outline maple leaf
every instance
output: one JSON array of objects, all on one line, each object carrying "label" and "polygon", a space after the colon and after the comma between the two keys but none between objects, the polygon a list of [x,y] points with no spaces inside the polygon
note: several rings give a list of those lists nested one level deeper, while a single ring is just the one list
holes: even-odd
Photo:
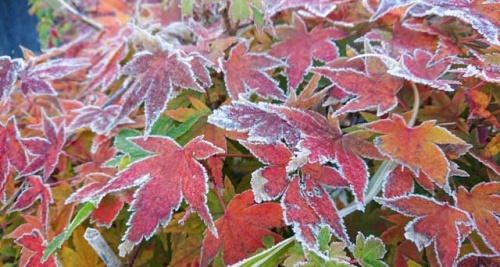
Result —
[{"label": "maple leaf", "polygon": [[46,247],[46,240],[38,230],[34,229],[30,232],[24,234],[15,240],[15,244],[16,243],[22,246],[21,254],[22,254],[20,261],[20,266],[25,267],[25,266],[34,267],[52,267],[58,266],[57,262],[53,254],[44,262],[42,262],[42,258],[44,251]]},{"label": "maple leaf", "polygon": [[418,126],[414,127],[409,127],[401,116],[394,114],[392,119],[386,119],[380,120],[367,124],[366,128],[384,135],[376,138],[374,142],[381,153],[389,157],[399,163],[409,168],[417,175],[422,171],[438,185],[443,188],[447,189],[447,180],[450,170],[450,164],[443,151],[438,145],[449,144],[460,146],[467,150],[471,147],[462,140],[454,135],[444,128],[439,126],[435,126],[435,121],[427,121]]},{"label": "maple leaf", "polygon": [[[110,105],[104,108],[97,106],[90,105],[77,109],[71,111],[78,114],[72,121],[66,130],[71,131],[86,127],[90,128],[92,131],[100,135],[105,134],[108,130],[108,126],[115,121],[119,114],[121,110],[121,106],[117,105]],[[124,124],[131,123],[133,122],[130,118],[125,117],[115,124]]]},{"label": "maple leaf", "polygon": [[[307,206],[302,209],[311,209],[303,213],[312,212],[310,215],[310,220],[303,220],[295,215],[294,211],[288,209],[292,204],[288,206],[284,206],[285,217],[288,224],[293,224],[299,239],[304,241],[309,248],[316,248],[317,230],[324,224],[328,225],[341,240],[348,242],[349,239],[346,234],[342,219],[338,214],[338,212],[325,187],[336,188],[341,188],[349,186],[348,182],[342,178],[340,174],[336,169],[316,163],[312,164],[307,163],[300,167],[302,176],[293,178],[300,180],[301,186],[299,195],[290,192],[291,183],[295,183],[287,176],[287,170],[290,169],[290,160],[293,155],[283,143],[271,144],[262,144],[239,141],[243,145],[263,163],[269,165],[253,172],[252,175],[251,185],[257,202],[275,199],[285,193],[291,203],[299,203],[305,202]],[[290,198],[303,198],[303,200],[293,200]],[[317,229],[313,231],[310,229]]]},{"label": "maple leaf", "polygon": [[318,113],[311,111],[304,111],[281,106],[271,106],[270,108],[279,114],[291,125],[300,131],[302,139],[297,145],[300,150],[308,155],[309,163],[325,163],[330,161],[336,163],[342,176],[349,184],[354,194],[356,202],[359,203],[359,208],[362,209],[364,201],[364,193],[366,189],[368,178],[368,172],[366,163],[360,158],[359,154],[363,155],[370,158],[383,158],[373,145],[365,141],[355,132],[347,135],[343,135],[338,124],[335,117],[329,117],[331,121]]},{"label": "maple leaf", "polygon": [[209,262],[213,259],[222,247],[222,253],[224,264],[233,264],[245,258],[251,253],[255,252],[259,248],[265,247],[262,241],[265,236],[271,236],[276,243],[282,240],[281,236],[267,229],[277,227],[283,227],[282,208],[278,203],[264,203],[258,204],[254,203],[254,196],[252,191],[248,190],[234,197],[232,201],[230,202],[224,215],[215,222],[219,237],[214,236],[211,231],[206,231],[202,247],[202,254],[200,262],[200,266],[207,266]]},{"label": "maple leaf", "polygon": [[20,211],[26,209],[32,205],[33,205],[36,200],[40,198],[42,209],[42,225],[44,229],[47,229],[48,216],[49,208],[49,203],[53,202],[52,194],[50,188],[47,184],[44,184],[40,176],[31,175],[25,178],[25,185],[30,187],[23,189],[13,205],[11,207],[8,212]]},{"label": "maple leaf", "polygon": [[[18,130],[16,120],[13,115],[4,126],[1,122],[0,125],[0,190],[4,187],[9,174],[9,169],[12,167],[19,171],[23,170],[27,164],[28,159]],[[2,191],[0,195],[4,195]]]},{"label": "maple leaf", "polygon": [[65,134],[64,125],[61,125],[58,130],[52,120],[42,111],[42,126],[45,138],[41,138],[37,137],[25,139],[22,140],[25,147],[34,155],[34,159],[22,170],[21,174],[25,175],[34,173],[43,169],[43,179],[47,179],[53,172],[58,162],[60,154],[65,143]]},{"label": "maple leaf", "polygon": [[374,21],[386,14],[393,9],[412,4],[415,4],[422,1],[423,0],[381,0],[378,7],[377,11],[373,14],[370,20]]},{"label": "maple leaf", "polygon": [[498,62],[500,55],[499,53],[495,53],[481,54],[474,50],[470,49],[469,51],[474,55],[474,58],[463,61],[468,64],[465,69],[457,69],[460,71],[464,72],[464,77],[476,77],[480,78],[485,81],[493,83],[500,83],[500,66]]},{"label": "maple leaf", "polygon": [[132,247],[144,238],[148,239],[160,225],[165,226],[170,221],[173,210],[177,209],[183,197],[205,222],[210,230],[216,235],[217,231],[206,204],[206,194],[208,190],[208,177],[204,168],[197,160],[201,160],[224,151],[199,137],[193,139],[182,148],[172,138],[161,136],[150,136],[146,139],[140,136],[127,139],[147,152],[155,154],[135,162],[120,172],[99,191],[95,195],[103,195],[135,186],[140,186],[136,192],[130,210],[133,212],[128,222],[129,227],[120,246],[120,255],[124,255],[130,251]]},{"label": "maple leaf", "polygon": [[21,82],[21,91],[26,95],[30,92],[36,95],[55,95],[57,94],[49,81],[59,79],[89,66],[88,60],[83,58],[72,58],[70,59],[58,59],[39,64],[32,66],[32,62],[28,63],[27,67],[19,71],[18,75]]},{"label": "maple leaf", "polygon": [[12,61],[10,57],[6,56],[0,56],[0,102],[6,101],[10,98],[10,94],[12,93],[14,85],[17,79],[16,60]]},{"label": "maple leaf", "polygon": [[461,114],[466,110],[468,106],[466,102],[466,95],[465,90],[456,90],[452,99],[448,96],[446,92],[440,91],[436,91],[432,92],[431,97],[432,105],[427,105],[420,109],[418,113],[418,117],[421,121],[428,120],[436,120],[438,123],[455,122],[457,128],[464,132],[469,132],[469,127],[464,118],[461,117]]},{"label": "maple leaf", "polygon": [[[318,25],[309,32],[308,31],[305,23],[300,16],[294,13],[292,17],[292,22],[293,26],[287,26],[281,25],[276,27],[276,34],[281,41],[272,46],[268,54],[280,58],[287,58],[287,65],[286,71],[288,78],[288,88],[295,89],[302,81],[308,67],[312,65],[312,58],[326,62],[334,60],[338,57],[338,47],[330,40],[336,40],[344,38],[348,35],[341,30],[331,27],[326,29],[322,24]],[[303,50],[304,46],[309,49]],[[299,54],[297,51],[301,51]]]},{"label": "maple leaf", "polygon": [[500,8],[498,1],[480,0],[458,0],[453,2],[440,0],[431,0],[429,1],[420,1],[409,9],[410,14],[417,17],[423,17],[428,15],[449,16],[455,17],[468,23],[482,35],[491,43],[498,46],[500,43],[498,37],[500,26],[498,13]]},{"label": "maple leaf", "polygon": [[[450,63],[443,61],[436,62],[432,53],[428,51],[420,49],[416,49],[413,56],[406,54],[402,55],[401,60],[401,67],[390,68],[389,72],[390,74],[418,83],[428,85],[434,88],[446,91],[454,91],[449,84],[459,84],[457,81],[445,80],[438,79],[448,71],[450,67]],[[425,68],[421,67],[425,65]]]},{"label": "maple leaf", "polygon": [[231,106],[223,106],[216,110],[208,118],[208,122],[227,130],[248,133],[248,141],[268,143],[274,143],[283,138],[289,146],[294,146],[300,141],[300,132],[293,126],[280,117],[277,113],[270,109],[272,105],[260,102],[254,103],[243,101],[234,101]]},{"label": "maple leaf", "polygon": [[474,221],[474,226],[478,231],[489,248],[490,248],[497,253],[500,253],[500,241],[497,236],[500,236],[500,225],[498,221],[498,217],[494,214],[500,214],[500,182],[490,182],[488,183],[480,183],[475,185],[470,191],[470,194],[462,185],[457,192],[457,201],[456,205],[461,209],[468,212]]},{"label": "maple leaf", "polygon": [[403,196],[412,193],[414,189],[414,178],[423,188],[432,193],[434,192],[434,186],[433,182],[424,172],[420,172],[418,176],[414,175],[414,173],[409,169],[401,166],[396,168],[390,172],[384,183],[383,190],[383,194],[384,198],[389,198]]},{"label": "maple leaf", "polygon": [[[340,115],[349,112],[354,112],[377,107],[377,116],[380,116],[390,111],[396,107],[398,103],[396,95],[403,85],[403,80],[387,73],[387,68],[381,59],[372,57],[368,57],[365,62],[365,73],[354,69],[339,69],[324,67],[312,68],[312,72],[323,75],[344,91],[347,93],[356,95],[356,97],[348,102],[333,114]],[[367,51],[371,51],[371,47],[367,47]]]},{"label": "maple leaf", "polygon": [[153,53],[147,51],[143,51],[135,54],[133,59],[122,68],[122,73],[134,77],[135,80],[122,99],[122,109],[115,122],[109,128],[116,125],[120,121],[143,102],[145,106],[145,115],[146,119],[145,132],[146,137],[150,133],[152,125],[157,121],[161,113],[166,107],[166,103],[170,100],[177,94],[178,88],[187,88],[202,92],[205,92],[196,81],[195,75],[189,62],[189,60],[181,56],[179,51],[157,51]]},{"label": "maple leaf", "polygon": [[225,84],[229,95],[232,99],[237,100],[240,98],[240,94],[250,91],[255,90],[255,93],[265,98],[270,97],[280,100],[284,100],[286,98],[283,92],[279,87],[277,82],[272,79],[265,71],[271,70],[284,65],[281,61],[266,54],[247,53],[248,45],[246,42],[239,42],[230,52],[228,60],[220,63],[225,76]]},{"label": "maple leaf", "polygon": [[375,200],[384,206],[390,208],[399,213],[416,218],[406,225],[405,230],[405,237],[415,243],[419,250],[434,243],[438,261],[443,267],[452,266],[458,255],[461,239],[468,235],[472,229],[471,226],[472,222],[468,214],[461,210],[446,203],[438,202],[423,196],[415,195],[410,195],[406,197],[400,197],[388,199],[375,198]]}]

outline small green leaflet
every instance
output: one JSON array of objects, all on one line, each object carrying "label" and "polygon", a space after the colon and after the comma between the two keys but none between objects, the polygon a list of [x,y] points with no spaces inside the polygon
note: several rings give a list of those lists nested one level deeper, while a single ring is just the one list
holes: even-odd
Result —
[{"label": "small green leaflet", "polygon": [[373,236],[369,236],[366,240],[364,236],[360,231],[356,238],[356,244],[354,250],[354,255],[359,262],[363,267],[384,267],[389,266],[380,260],[385,255],[386,251],[385,247],[381,239]]},{"label": "small green leaflet", "polygon": [[74,219],[70,224],[65,230],[65,231],[53,238],[53,239],[47,246],[44,252],[42,260],[46,261],[51,254],[63,244],[65,240],[66,240],[71,236],[73,231],[84,221],[88,218],[95,208],[94,203],[88,201],[78,212]]}]

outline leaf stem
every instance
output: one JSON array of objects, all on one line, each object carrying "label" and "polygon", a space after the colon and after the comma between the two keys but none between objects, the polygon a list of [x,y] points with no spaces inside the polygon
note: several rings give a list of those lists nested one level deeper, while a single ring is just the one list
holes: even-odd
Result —
[{"label": "leaf stem", "polygon": [[212,156],[215,157],[234,157],[249,158],[253,158],[254,156],[250,154],[239,154],[231,153],[227,153],[225,154],[219,154]]},{"label": "leaf stem", "polygon": [[413,90],[414,96],[414,100],[412,116],[409,122],[409,126],[412,127],[415,125],[417,119],[420,102],[419,92],[417,87],[415,83],[414,82],[410,82],[411,86]]},{"label": "leaf stem", "polygon": [[220,190],[217,190],[217,188],[214,190],[217,196],[219,202],[222,207],[225,215],[227,212],[227,208],[225,203],[220,192]]},{"label": "leaf stem", "polygon": [[107,243],[104,239],[99,231],[93,228],[87,228],[84,234],[85,239],[97,253],[102,260],[106,265],[108,267],[118,267],[122,265],[118,258],[113,252]]},{"label": "leaf stem", "polygon": [[78,12],[78,11],[68,4],[63,0],[58,0],[58,1],[62,6],[64,8],[79,18],[84,22],[88,24],[94,28],[99,31],[102,31],[104,28],[105,27],[101,24],[82,14]]}]

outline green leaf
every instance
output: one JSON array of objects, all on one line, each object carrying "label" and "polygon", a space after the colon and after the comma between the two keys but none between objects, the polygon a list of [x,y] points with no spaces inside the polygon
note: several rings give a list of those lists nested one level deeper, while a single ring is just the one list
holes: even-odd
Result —
[{"label": "green leaf", "polygon": [[293,247],[294,242],[295,238],[291,237],[291,238],[286,239],[270,248],[263,251],[262,252],[248,258],[233,265],[233,267],[239,267],[262,266],[278,266],[287,252],[289,248]]},{"label": "green leaf", "polygon": [[182,14],[187,16],[188,15],[192,14],[193,10],[193,1],[191,0],[182,0],[181,5]]},{"label": "green leaf", "polygon": [[235,23],[238,21],[243,21],[247,20],[250,16],[250,8],[247,2],[247,0],[232,0],[231,2],[230,9],[229,11],[232,19]]},{"label": "green leaf", "polygon": [[60,234],[53,238],[53,239],[47,246],[44,252],[43,256],[42,261],[46,261],[51,254],[63,244],[65,240],[69,238],[74,230],[85,220],[89,217],[92,212],[94,211],[95,207],[94,203],[88,202],[80,209],[75,217],[68,227]]},{"label": "green leaf", "polygon": [[130,129],[124,129],[119,132],[115,138],[114,145],[120,152],[130,155],[131,162],[134,162],[142,158],[149,156],[151,154],[146,152],[137,146],[133,143],[127,140],[128,137],[134,137],[142,135],[139,131]]},{"label": "green leaf", "polygon": [[383,262],[379,260],[385,255],[386,251],[385,247],[381,239],[373,236],[369,236],[369,237],[365,239],[364,235],[359,231],[356,240],[356,244],[354,250],[354,255],[359,262],[363,267],[376,267],[389,266]]},{"label": "green leaf", "polygon": [[189,131],[198,120],[202,117],[208,114],[209,113],[200,113],[190,118],[177,126],[172,126],[167,132],[166,130],[166,135],[174,139],[176,139],[184,134]]}]

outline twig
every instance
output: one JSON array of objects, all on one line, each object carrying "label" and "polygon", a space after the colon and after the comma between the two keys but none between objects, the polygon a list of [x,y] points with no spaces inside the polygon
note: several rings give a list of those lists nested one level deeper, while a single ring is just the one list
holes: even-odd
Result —
[{"label": "twig", "polygon": [[120,267],[121,263],[117,256],[113,252],[102,236],[99,231],[93,228],[87,228],[84,235],[85,240],[89,243],[106,265],[108,267]]},{"label": "twig", "polygon": [[104,28],[105,27],[101,24],[84,15],[80,13],[75,9],[71,6],[62,0],[58,0],[59,3],[67,10],[79,18],[83,21],[88,24],[94,28],[99,31],[102,31]]}]

